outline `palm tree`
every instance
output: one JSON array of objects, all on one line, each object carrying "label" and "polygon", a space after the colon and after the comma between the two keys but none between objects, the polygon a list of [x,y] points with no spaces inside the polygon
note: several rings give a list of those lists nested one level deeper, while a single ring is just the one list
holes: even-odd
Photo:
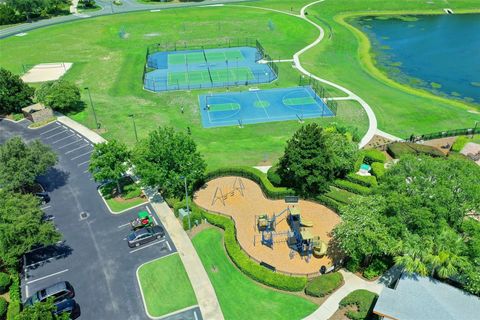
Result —
[{"label": "palm tree", "polygon": [[406,272],[411,273],[416,273],[420,275],[425,276],[429,274],[428,261],[428,256],[430,251],[432,247],[430,239],[420,239],[420,237],[416,235],[411,235],[406,242],[401,242],[398,244],[401,254],[401,255],[394,257],[395,264],[402,267]]}]

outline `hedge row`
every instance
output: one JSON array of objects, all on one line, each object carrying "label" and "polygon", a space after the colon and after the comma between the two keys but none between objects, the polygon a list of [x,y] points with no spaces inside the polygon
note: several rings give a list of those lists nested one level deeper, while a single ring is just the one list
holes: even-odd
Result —
[{"label": "hedge row", "polygon": [[229,168],[223,168],[208,172],[205,177],[205,182],[215,178],[225,176],[238,176],[242,177],[247,178],[254,181],[259,184],[262,190],[267,197],[273,199],[282,199],[286,196],[295,195],[295,192],[291,189],[283,187],[276,187],[270,182],[265,174],[259,170],[254,168],[248,167],[233,167]]},{"label": "hedge row", "polygon": [[422,154],[426,154],[435,157],[443,157],[446,155],[438,149],[434,147],[426,145],[419,144],[406,142],[397,142],[391,144],[387,146],[387,152],[394,158],[398,159],[402,156],[409,154],[413,154],[415,155]]},{"label": "hedge row", "polygon": [[385,174],[385,170],[384,163],[377,162],[373,162],[371,165],[372,169],[372,174],[378,179],[384,175]]},{"label": "hedge row", "polygon": [[278,165],[273,165],[275,166],[270,167],[267,172],[267,176],[268,180],[272,183],[273,186],[277,187],[281,187],[282,183],[282,180],[279,174],[277,173]]},{"label": "hedge row", "polygon": [[383,152],[376,149],[369,149],[363,151],[364,157],[364,163],[369,164],[371,164],[375,162],[385,163],[386,161],[386,156]]},{"label": "hedge row", "polygon": [[353,193],[359,194],[362,195],[370,195],[372,191],[371,190],[370,188],[354,183],[350,181],[337,179],[333,183],[333,185],[339,188],[344,189]]},{"label": "hedge row", "polygon": [[354,183],[362,185],[366,187],[375,187],[378,185],[377,180],[374,176],[362,176],[358,174],[354,173],[350,173],[344,178],[347,180]]},{"label": "hedge row", "polygon": [[343,204],[348,204],[352,201],[350,200],[357,195],[351,192],[345,190],[339,189],[333,189],[331,190],[325,194],[325,196]]},{"label": "hedge row", "polygon": [[356,171],[360,170],[361,165],[364,163],[365,154],[363,150],[362,149],[359,153],[359,155],[354,165],[354,172],[358,172]]},{"label": "hedge row", "polygon": [[320,195],[316,197],[315,200],[322,204],[331,209],[337,213],[339,213],[341,208],[343,204],[325,195]]},{"label": "hedge row", "polygon": [[360,320],[367,319],[371,315],[371,311],[378,297],[379,296],[374,293],[363,289],[359,289],[352,292],[340,301],[339,305],[343,308],[351,305],[355,305],[357,307],[356,310],[349,310],[344,314],[350,319],[356,320]]},{"label": "hedge row", "polygon": [[261,266],[252,260],[250,258],[242,249],[237,241],[235,234],[236,232],[234,222],[228,218],[218,215],[206,212],[203,212],[203,216],[212,224],[225,230],[224,237],[225,247],[228,254],[237,267],[244,273],[256,281],[275,288],[288,291],[300,291],[305,288],[307,281],[307,277],[297,277],[280,274]]},{"label": "hedge row", "polygon": [[21,302],[20,283],[20,279],[18,274],[14,272],[13,271],[11,276],[12,282],[10,286],[9,291],[10,302],[8,306],[7,315],[6,319],[9,320],[14,320],[15,317],[20,313],[21,309]]}]

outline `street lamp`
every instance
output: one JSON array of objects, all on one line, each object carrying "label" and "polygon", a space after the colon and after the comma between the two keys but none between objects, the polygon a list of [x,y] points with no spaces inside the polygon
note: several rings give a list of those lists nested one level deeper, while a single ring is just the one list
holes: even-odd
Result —
[{"label": "street lamp", "polygon": [[187,214],[188,216],[188,221],[189,231],[191,231],[191,220],[189,207],[188,200],[188,196],[187,181],[186,176],[184,176],[180,177],[184,180],[185,194]]},{"label": "street lamp", "polygon": [[96,114],[90,92],[89,87],[85,87],[84,89],[88,92],[90,103],[92,108],[95,121],[96,125],[96,128],[99,129],[100,127],[99,123],[98,123]]},{"label": "street lamp", "polygon": [[472,135],[472,140],[474,138],[477,127],[480,122],[480,121],[475,121],[475,124]]},{"label": "street lamp", "polygon": [[136,141],[137,142],[138,142],[138,138],[136,126],[134,118],[134,114],[129,114],[131,115],[127,115],[132,118],[134,130]]}]

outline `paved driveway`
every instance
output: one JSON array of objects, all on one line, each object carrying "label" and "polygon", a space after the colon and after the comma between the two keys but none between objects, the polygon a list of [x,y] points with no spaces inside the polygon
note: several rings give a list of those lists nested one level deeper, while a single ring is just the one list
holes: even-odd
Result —
[{"label": "paved driveway", "polygon": [[[80,319],[147,319],[136,277],[136,270],[141,264],[170,253],[176,250],[168,235],[163,239],[132,249],[127,246],[125,238],[129,231],[128,223],[139,210],[153,211],[149,204],[115,215],[110,213],[97,191],[97,185],[87,171],[89,159],[93,148],[90,142],[75,132],[58,123],[53,123],[43,128],[36,130],[27,129],[28,121],[16,124],[0,119],[0,143],[13,136],[21,136],[26,140],[39,139],[52,147],[59,157],[59,163],[46,174],[39,179],[51,196],[51,201],[42,207],[48,217],[63,235],[62,241],[55,246],[35,250],[25,256],[24,260],[25,268],[22,277],[22,295],[24,299],[39,289],[59,281],[70,280],[76,291],[76,300],[80,306]],[[198,309],[185,313],[185,318],[195,319],[194,311],[200,320]]]}]

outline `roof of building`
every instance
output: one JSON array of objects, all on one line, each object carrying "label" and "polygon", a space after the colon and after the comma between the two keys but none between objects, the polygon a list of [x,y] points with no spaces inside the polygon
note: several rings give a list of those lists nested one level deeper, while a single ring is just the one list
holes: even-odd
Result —
[{"label": "roof of building", "polygon": [[45,109],[46,109],[46,105],[45,107],[42,103],[38,103],[22,108],[23,113],[24,112],[31,113]]},{"label": "roof of building", "polygon": [[431,278],[404,274],[400,279],[395,289],[384,288],[379,297],[374,308],[374,313],[388,318],[402,320],[423,320],[427,319],[446,320],[458,319],[467,320],[479,319],[480,307],[480,298],[465,292],[450,285]]}]

